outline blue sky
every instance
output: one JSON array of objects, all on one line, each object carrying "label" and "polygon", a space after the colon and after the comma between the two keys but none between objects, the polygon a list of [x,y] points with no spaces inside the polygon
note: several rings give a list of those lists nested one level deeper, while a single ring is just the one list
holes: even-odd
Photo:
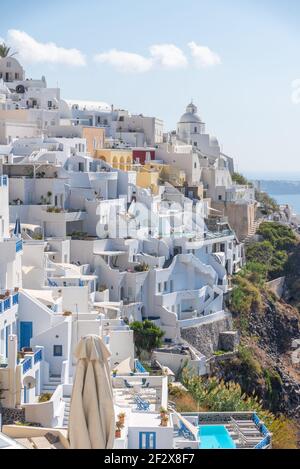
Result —
[{"label": "blue sky", "polygon": [[[271,172],[300,172],[300,105],[292,101],[292,83],[300,77],[300,34],[298,26],[300,18],[300,4],[295,0],[280,1],[276,0],[211,0],[205,2],[201,0],[114,0],[110,2],[99,0],[52,0],[43,3],[37,0],[1,0],[0,37],[10,40],[21,49],[26,43],[7,32],[13,30],[24,32],[36,41],[35,45],[53,42],[59,47],[67,50],[68,63],[49,61],[49,56],[28,55],[22,61],[29,77],[47,76],[48,86],[60,85],[63,97],[70,98],[101,100],[137,113],[156,116],[163,119],[167,130],[173,129],[192,96],[210,133],[218,136],[225,153],[234,156],[240,171]],[[130,74],[111,61],[111,49],[136,55],[138,69]],[[164,44],[176,46],[175,63],[165,63],[150,46]],[[191,41],[197,46],[208,46],[211,60],[210,66],[199,65],[199,56],[192,56]],[[81,65],[72,63],[72,59],[82,61]],[[70,55],[69,48],[78,50]],[[100,54],[100,58],[97,63],[94,57]]]}]

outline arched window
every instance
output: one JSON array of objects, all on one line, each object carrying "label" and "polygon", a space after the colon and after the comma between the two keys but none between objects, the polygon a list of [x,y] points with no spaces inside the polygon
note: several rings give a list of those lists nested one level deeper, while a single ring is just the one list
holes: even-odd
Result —
[{"label": "arched window", "polygon": [[118,160],[116,156],[113,158],[113,164],[112,165],[114,169],[118,169]]},{"label": "arched window", "polygon": [[125,162],[124,157],[121,157],[120,160],[120,170],[125,170]]}]

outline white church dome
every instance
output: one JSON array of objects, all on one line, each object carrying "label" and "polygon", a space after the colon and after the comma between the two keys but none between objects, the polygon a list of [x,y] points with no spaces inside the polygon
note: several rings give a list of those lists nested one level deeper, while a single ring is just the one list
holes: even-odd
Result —
[{"label": "white church dome", "polygon": [[190,123],[194,124],[202,123],[202,121],[200,117],[198,116],[197,111],[197,107],[192,103],[191,103],[187,106],[186,111],[187,112],[183,114],[179,122],[181,124],[186,124],[186,123],[190,124]]}]

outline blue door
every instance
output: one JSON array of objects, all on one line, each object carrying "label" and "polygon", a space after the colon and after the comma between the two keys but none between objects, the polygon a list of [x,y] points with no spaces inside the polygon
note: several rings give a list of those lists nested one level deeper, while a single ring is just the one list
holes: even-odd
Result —
[{"label": "blue door", "polygon": [[156,433],[154,432],[140,432],[139,435],[139,449],[156,449]]},{"label": "blue door", "polygon": [[20,349],[22,349],[24,347],[30,347],[30,341],[33,335],[32,332],[32,322],[20,322]]}]

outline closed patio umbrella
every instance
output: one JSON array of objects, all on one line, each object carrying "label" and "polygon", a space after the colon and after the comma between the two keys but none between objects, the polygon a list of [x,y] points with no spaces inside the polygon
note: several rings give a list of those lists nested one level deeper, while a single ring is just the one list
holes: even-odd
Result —
[{"label": "closed patio umbrella", "polygon": [[113,400],[113,393],[111,379],[110,368],[108,362],[110,353],[99,336],[93,335],[89,335],[81,339],[77,346],[75,353],[77,359],[77,363],[70,407],[69,426],[68,432],[71,449],[112,449],[113,447],[115,432],[115,420]]},{"label": "closed patio umbrella", "polygon": [[17,216],[15,224],[14,233],[13,233],[15,237],[21,237],[21,225],[19,216]]}]

